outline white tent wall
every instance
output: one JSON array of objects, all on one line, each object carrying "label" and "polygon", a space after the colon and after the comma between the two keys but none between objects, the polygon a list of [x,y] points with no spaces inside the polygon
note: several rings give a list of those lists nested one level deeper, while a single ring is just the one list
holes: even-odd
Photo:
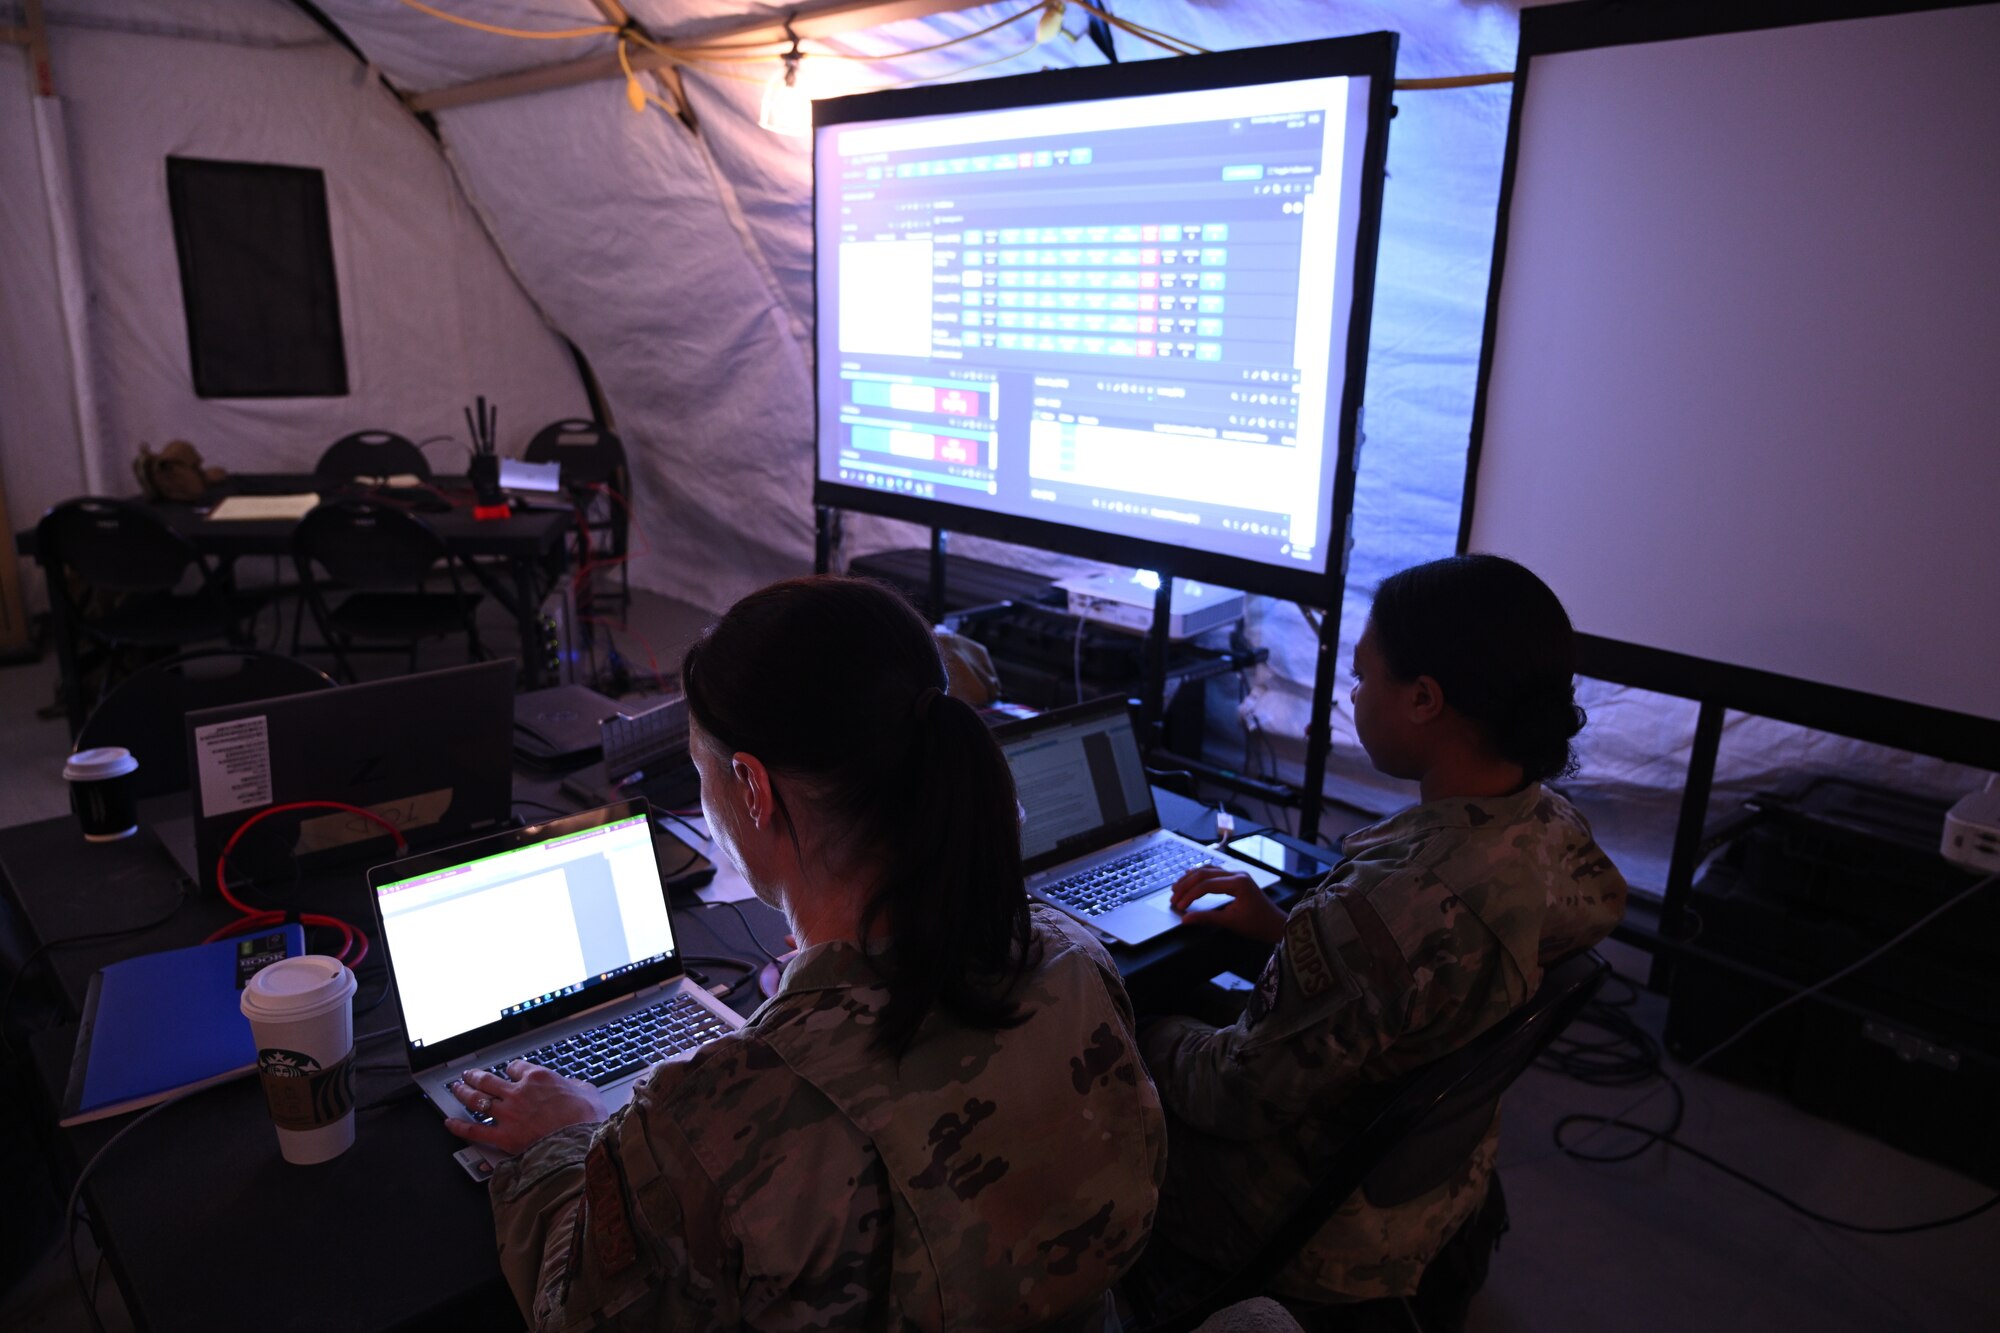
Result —
[{"label": "white tent wall", "polygon": [[[437,146],[416,118],[328,33],[285,0],[241,4],[188,0],[142,6],[50,0],[50,55],[66,125],[102,441],[95,462],[105,490],[131,490],[130,463],[140,444],[190,439],[209,461],[235,470],[308,470],[327,445],[347,431],[370,428],[463,440],[461,406],[481,391],[503,402],[502,445],[517,454],[535,429],[559,417],[589,415],[587,396],[570,352],[521,290],[464,200]],[[169,155],[315,167],[324,171],[350,391],[345,397],[204,400],[194,394],[164,161]],[[0,254],[0,286],[11,295],[0,323],[24,350],[5,373],[4,455],[17,523],[86,488],[76,465],[76,426],[45,405],[25,413],[21,380],[41,391],[67,382],[69,371],[38,290],[50,268],[32,246]],[[32,195],[10,126],[0,133],[0,193]],[[432,454],[441,471],[461,467],[454,443]]]}]

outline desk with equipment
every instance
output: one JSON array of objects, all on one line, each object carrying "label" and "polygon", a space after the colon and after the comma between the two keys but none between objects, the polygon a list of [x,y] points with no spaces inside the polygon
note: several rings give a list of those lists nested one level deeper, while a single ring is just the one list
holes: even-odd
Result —
[{"label": "desk with equipment", "polygon": [[[403,1015],[378,938],[366,954],[350,954],[360,982],[354,1002],[355,1144],[328,1162],[294,1166],[280,1156],[264,1094],[252,1078],[229,1080],[144,1109],[50,1131],[65,1186],[89,1163],[78,1199],[140,1328],[226,1328],[242,1321],[247,1275],[299,1311],[348,1329],[517,1325],[518,1317],[497,1265],[489,1203],[435,1109],[418,1094],[402,1049]],[[62,1023],[32,1036],[44,1122],[56,1120],[94,972],[127,958],[187,947],[245,924],[259,940],[305,921],[308,948],[330,952],[343,943],[325,923],[342,922],[372,937],[378,924],[365,880],[366,866],[393,859],[388,836],[326,846],[307,831],[322,810],[282,811],[257,826],[288,848],[315,847],[291,872],[267,856],[228,861],[232,903],[215,892],[216,863],[191,845],[235,830],[190,828],[185,807],[169,797],[149,804],[134,836],[87,844],[70,816],[0,830],[0,871],[42,956],[30,981],[49,982]],[[752,968],[783,949],[784,924],[725,866],[695,895],[675,894],[670,914],[673,943],[698,984],[725,983],[720,998],[745,1015],[762,999]],[[1131,983],[1177,987],[1256,964],[1227,957],[1234,937],[1187,928],[1114,954]],[[264,719],[272,744],[295,750],[353,699],[394,731],[398,705],[380,693],[432,688],[419,676],[244,706]],[[308,794],[299,782],[344,782],[323,765],[272,762],[262,799],[235,813],[244,821],[283,802],[326,796],[395,815],[396,797],[351,786]],[[709,845],[698,817],[663,816],[652,823],[659,871],[671,893],[685,882],[675,871]],[[1216,836],[1212,809],[1157,791],[1162,822],[1207,842]],[[430,675],[460,682],[469,706],[508,666],[489,662]],[[503,746],[511,728],[503,694],[487,690],[490,728]],[[239,707],[191,717],[190,732],[231,722]],[[272,924],[246,922],[247,910],[273,912]]]},{"label": "desk with equipment", "polygon": [[[369,488],[308,474],[237,474],[213,485],[204,505],[161,502],[150,507],[201,554],[226,563],[242,556],[291,556],[293,532],[307,508],[302,497],[332,498],[349,492],[404,502],[433,530],[452,556],[484,558],[467,562],[471,571],[515,619],[521,637],[523,682],[528,689],[549,683],[541,654],[525,649],[541,642],[539,570],[559,550],[575,525],[574,511],[566,505],[520,510],[501,520],[476,520],[470,507],[470,493],[462,479],[438,478],[421,486]],[[75,626],[65,623],[65,603],[55,584],[61,573],[44,561],[58,660],[73,736],[84,721],[85,695],[79,685]],[[38,556],[37,535],[32,528],[18,535],[16,546],[21,555]]]}]

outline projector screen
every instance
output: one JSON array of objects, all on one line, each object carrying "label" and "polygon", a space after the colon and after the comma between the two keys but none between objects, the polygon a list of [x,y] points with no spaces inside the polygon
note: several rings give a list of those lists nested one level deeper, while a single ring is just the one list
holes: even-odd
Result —
[{"label": "projector screen", "polygon": [[1638,17],[1650,31],[1620,30],[1635,17],[1585,5],[1526,11],[1461,546],[1519,558],[1556,589],[1580,631],[1619,648],[1622,662],[1666,666],[1637,681],[1916,749],[1912,725],[2000,718],[2000,77],[2000,6],[1986,4],[1783,26],[1770,5],[1690,8],[1752,30],[1689,35],[1669,6]]},{"label": "projector screen", "polygon": [[1393,65],[1393,37],[1381,36],[872,94],[815,104],[818,420],[817,501],[1327,603],[1344,546],[1346,506],[1335,495],[1359,402],[1381,177],[1381,116]]}]

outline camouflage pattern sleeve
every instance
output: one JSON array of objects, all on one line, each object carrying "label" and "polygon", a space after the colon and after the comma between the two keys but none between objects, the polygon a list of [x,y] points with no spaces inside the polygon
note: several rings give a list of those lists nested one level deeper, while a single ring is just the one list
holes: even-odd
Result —
[{"label": "camouflage pattern sleeve", "polygon": [[1217,1137],[1247,1139],[1269,1134],[1343,1095],[1360,1069],[1400,1027],[1399,1001],[1379,966],[1368,958],[1366,944],[1342,895],[1325,888],[1296,905],[1239,1022],[1220,1030],[1191,1019],[1173,1018],[1151,1025],[1143,1036],[1143,1054],[1169,1110],[1192,1126]]},{"label": "camouflage pattern sleeve", "polygon": [[1560,798],[1550,802],[1551,824],[1560,830],[1562,845],[1560,861],[1550,879],[1539,944],[1539,959],[1546,964],[1594,945],[1610,934],[1624,915],[1629,888],[1623,876],[1599,846],[1583,816]]},{"label": "camouflage pattern sleeve", "polygon": [[519,1158],[498,1168],[490,1185],[503,1271],[531,1329],[541,1332],[573,1328],[654,1328],[691,1321],[704,1324],[726,1317],[736,1307],[729,1232],[717,1192],[673,1125],[662,1126],[653,1100],[641,1096],[600,1125],[575,1126],[548,1136]]}]

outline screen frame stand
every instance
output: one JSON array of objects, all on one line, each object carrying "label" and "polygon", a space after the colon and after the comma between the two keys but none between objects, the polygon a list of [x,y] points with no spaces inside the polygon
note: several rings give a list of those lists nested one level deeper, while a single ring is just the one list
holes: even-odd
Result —
[{"label": "screen frame stand", "polygon": [[[1170,641],[1171,589],[1178,574],[1163,569],[1147,634],[1146,665],[1139,700],[1139,737],[1148,767],[1181,769],[1189,776],[1257,800],[1300,810],[1297,837],[1316,843],[1324,799],[1323,787],[1330,754],[1332,698],[1341,618],[1338,588],[1320,619],[1311,717],[1305,737],[1304,776],[1301,785],[1253,778],[1171,750],[1165,744],[1167,669]],[[950,531],[932,524],[930,530],[928,583],[924,613],[934,626],[945,621]],[[840,508],[815,504],[815,574],[831,573],[840,539]],[[1342,468],[1344,486],[1336,488],[1336,496],[1351,514],[1354,468]]]}]

